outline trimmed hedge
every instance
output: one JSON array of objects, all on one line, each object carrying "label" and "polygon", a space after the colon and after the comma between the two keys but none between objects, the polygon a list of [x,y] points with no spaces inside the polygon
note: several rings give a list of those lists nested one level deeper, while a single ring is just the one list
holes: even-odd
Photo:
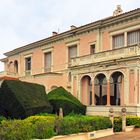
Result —
[{"label": "trimmed hedge", "polygon": [[45,89],[45,87],[41,85],[37,84],[29,83],[20,81],[10,80],[4,80],[0,88],[0,115],[7,117],[16,118],[24,118],[31,115],[43,112],[48,112],[49,114],[52,110],[52,108],[46,96]]},{"label": "trimmed hedge", "polygon": [[134,126],[140,128],[140,117],[134,116],[127,116],[126,118],[126,122],[127,126],[134,125],[136,125]]},{"label": "trimmed hedge", "polygon": [[10,120],[2,121],[2,123],[0,125],[0,139],[5,140],[29,140],[34,138],[39,139],[43,139],[49,138],[55,135],[54,128],[54,120],[55,118],[50,116],[46,117],[40,116],[32,116],[34,117],[30,117],[24,120]]},{"label": "trimmed hedge", "polygon": [[43,139],[50,138],[56,135],[63,135],[77,133],[84,132],[88,132],[102,129],[111,128],[111,122],[108,117],[94,116],[88,116],[76,115],[74,116],[67,116],[63,118],[56,117],[52,116],[32,116],[27,118],[23,120],[3,120],[0,125],[0,139],[5,140],[22,140],[39,139]]},{"label": "trimmed hedge", "polygon": [[57,121],[58,129],[58,134],[63,135],[78,133],[83,132],[91,132],[91,131],[104,129],[111,128],[112,126],[110,119],[108,117],[94,116],[88,116],[77,115],[73,116],[67,116],[62,119],[56,120],[60,122],[58,123]]},{"label": "trimmed hedge", "polygon": [[48,99],[53,107],[53,113],[57,113],[59,112],[59,108],[62,108],[63,110],[64,115],[67,115],[71,113],[78,114],[85,114],[86,112],[86,106],[84,105],[76,98],[70,93],[67,91],[62,87],[57,87],[59,88],[55,89],[48,93],[47,98],[48,96]]},{"label": "trimmed hedge", "polygon": [[[135,125],[135,127],[136,127],[140,128],[140,117],[134,116],[126,116],[126,126]],[[114,120],[114,132],[118,132],[122,131],[122,118],[120,117],[115,117]]]}]

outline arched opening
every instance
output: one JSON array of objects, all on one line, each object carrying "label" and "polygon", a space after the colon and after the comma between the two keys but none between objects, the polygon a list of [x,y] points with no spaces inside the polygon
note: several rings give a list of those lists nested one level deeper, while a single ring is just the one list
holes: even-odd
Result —
[{"label": "arched opening", "polygon": [[58,87],[54,85],[54,86],[51,87],[51,90],[53,90],[57,88],[58,88]]},{"label": "arched opening", "polygon": [[81,92],[82,94],[81,95],[82,103],[86,105],[92,105],[92,82],[90,76],[86,75],[87,76],[82,77],[81,82]]},{"label": "arched opening", "polygon": [[8,65],[8,74],[13,74],[14,72],[14,64],[11,60]]},{"label": "arched opening", "polygon": [[95,78],[94,83],[94,87],[95,101],[95,105],[106,105],[107,103],[107,83],[106,76],[103,74],[98,74]]},{"label": "arched opening", "polygon": [[110,80],[110,104],[113,105],[120,105],[121,103],[121,96],[123,93],[123,74],[120,72],[115,72],[111,75]]},{"label": "arched opening", "polygon": [[15,74],[18,74],[18,61],[16,59],[14,62],[14,68]]}]

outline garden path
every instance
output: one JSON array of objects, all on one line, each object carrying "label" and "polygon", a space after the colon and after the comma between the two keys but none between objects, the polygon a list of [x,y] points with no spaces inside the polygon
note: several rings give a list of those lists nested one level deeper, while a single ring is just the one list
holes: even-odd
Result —
[{"label": "garden path", "polygon": [[99,138],[95,140],[140,140],[140,128],[136,128],[138,129],[134,129],[133,131],[129,132],[121,132],[111,136],[103,137],[105,138]]}]

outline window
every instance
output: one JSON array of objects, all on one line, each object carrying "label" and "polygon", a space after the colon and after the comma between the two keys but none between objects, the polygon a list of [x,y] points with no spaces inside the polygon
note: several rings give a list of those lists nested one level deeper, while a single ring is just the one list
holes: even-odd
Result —
[{"label": "window", "polygon": [[25,69],[26,71],[30,71],[31,69],[31,57],[27,57],[29,58],[25,58]]},{"label": "window", "polygon": [[91,44],[93,45],[90,45],[90,54],[94,54],[95,52],[95,44]]},{"label": "window", "polygon": [[72,76],[71,78],[71,72],[69,72],[68,77],[68,82],[72,82],[71,81]]},{"label": "window", "polygon": [[14,62],[14,66],[15,74],[18,74],[18,61],[16,59]]},{"label": "window", "polygon": [[71,58],[73,58],[77,57],[77,45],[73,45],[75,46],[72,46],[67,49],[69,49],[68,52],[69,50],[68,56],[69,54],[69,62]]},{"label": "window", "polygon": [[128,32],[127,37],[127,45],[132,45],[140,42],[140,30],[138,30],[136,31]]},{"label": "window", "polygon": [[47,72],[51,71],[52,59],[52,53],[50,52],[48,52],[44,54],[44,60],[45,72]]},{"label": "window", "polygon": [[113,36],[113,48],[116,48],[114,49],[119,48],[124,46],[124,34],[120,34],[120,35]]}]

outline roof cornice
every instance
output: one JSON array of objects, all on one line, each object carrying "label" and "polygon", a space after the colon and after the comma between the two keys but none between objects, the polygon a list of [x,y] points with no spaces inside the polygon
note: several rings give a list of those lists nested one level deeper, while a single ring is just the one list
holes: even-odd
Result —
[{"label": "roof cornice", "polygon": [[111,16],[111,17],[96,21],[79,27],[71,30],[69,30],[65,32],[58,34],[54,36],[49,37],[35,42],[29,44],[13,50],[8,52],[4,53],[5,56],[11,56],[22,52],[25,51],[36,48],[37,47],[57,41],[71,36],[81,34],[81,33],[96,29],[100,29],[111,25],[114,24],[121,22],[125,20],[134,18],[139,17],[140,17],[140,8],[133,10],[122,14],[117,16]]}]

